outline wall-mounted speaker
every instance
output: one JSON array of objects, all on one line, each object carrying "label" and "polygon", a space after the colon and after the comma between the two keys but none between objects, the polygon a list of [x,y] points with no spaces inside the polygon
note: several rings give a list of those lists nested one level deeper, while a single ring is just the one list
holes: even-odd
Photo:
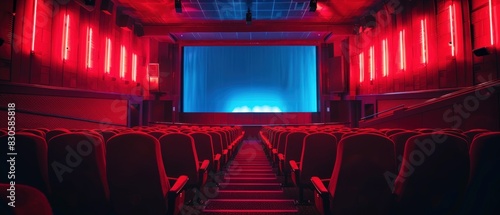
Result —
[{"label": "wall-mounted speaker", "polygon": [[482,47],[480,48],[474,49],[473,52],[475,56],[485,56],[491,54],[491,52],[489,48],[487,47]]},{"label": "wall-mounted speaker", "polygon": [[114,3],[110,0],[102,0],[100,7],[100,10],[105,13],[109,15],[111,15],[113,12]]},{"label": "wall-mounted speaker", "polygon": [[118,26],[123,29],[126,30],[132,31],[134,28],[134,26],[135,22],[133,18],[128,15],[124,14],[120,14],[119,16],[117,13],[116,22],[117,26]]},{"label": "wall-mounted speaker", "polygon": [[137,22],[134,26],[134,34],[139,37],[144,36],[144,30],[142,25],[141,24],[137,24]]}]

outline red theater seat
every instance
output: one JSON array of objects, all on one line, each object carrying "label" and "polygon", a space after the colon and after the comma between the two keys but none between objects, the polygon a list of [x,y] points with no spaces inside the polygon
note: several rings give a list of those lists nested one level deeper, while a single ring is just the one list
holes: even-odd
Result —
[{"label": "red theater seat", "polygon": [[465,139],[448,133],[441,132],[437,133],[423,134],[414,136],[408,139],[405,147],[402,164],[398,175],[394,183],[394,192],[397,197],[398,214],[418,215],[423,214],[454,214],[453,211],[457,206],[457,201],[464,191],[468,179],[469,171],[469,161],[467,143]]},{"label": "red theater seat", "polygon": [[158,140],[152,136],[142,132],[131,132],[129,133],[119,134],[108,140],[107,146],[107,163],[108,177],[110,185],[111,202],[114,209],[114,213],[118,215],[134,215],[141,214],[154,215],[166,214],[171,215],[176,213],[184,203],[184,185],[188,182],[188,177],[183,175],[179,177],[174,185],[170,186],[163,164],[160,145]]},{"label": "red theater seat", "polygon": [[102,131],[100,132],[105,142],[106,144],[107,142],[111,137],[115,136],[118,132],[112,131]]},{"label": "red theater seat", "polygon": [[57,129],[54,129],[47,132],[46,131],[45,138],[47,142],[49,142],[51,138],[55,137],[56,136],[61,134],[70,133],[71,131],[67,129],[61,128]]},{"label": "red theater seat", "polygon": [[42,131],[37,129],[24,129],[19,132],[22,132],[31,133],[44,138],[45,140],[45,132]]},{"label": "red theater seat", "polygon": [[106,175],[105,148],[103,140],[95,135],[81,132],[63,134],[53,137],[48,143],[48,153],[49,177],[52,194],[51,202],[53,202],[54,210],[59,213],[66,214],[109,214],[110,210],[108,181]]},{"label": "red theater seat", "polygon": [[149,135],[153,136],[158,139],[162,136],[166,134],[166,132],[162,131],[151,131],[146,133],[150,134]]},{"label": "red theater seat", "polygon": [[477,135],[488,132],[490,131],[486,129],[472,129],[463,133],[467,136],[469,144],[469,148],[475,137]]},{"label": "red theater seat", "polygon": [[346,215],[355,214],[389,214],[393,202],[393,198],[390,185],[384,175],[388,172],[395,172],[395,158],[393,142],[385,136],[376,134],[355,134],[341,140],[338,145],[336,160],[332,175],[327,189],[319,177],[312,177],[311,180],[316,190],[315,203],[318,210],[324,214]]},{"label": "red theater seat", "polygon": [[[15,182],[18,184],[28,185],[37,189],[44,193],[45,195],[49,195],[50,192],[48,176],[47,148],[47,144],[44,138],[40,136],[30,133],[20,132],[15,134],[15,152],[18,154],[15,157]],[[0,158],[2,161],[0,171],[2,172],[1,183],[8,183],[12,178],[8,179],[9,165],[10,156],[6,154],[9,153],[7,145],[8,141],[8,136],[1,136],[0,140],[3,145],[0,150]]]},{"label": "red theater seat", "polygon": [[226,150],[224,150],[222,143],[222,138],[220,134],[214,131],[210,131],[212,132],[206,132],[211,136],[214,152],[216,154],[221,154],[221,162],[220,166],[223,167],[228,161],[228,151]]},{"label": "red theater seat", "polygon": [[399,168],[403,159],[403,156],[406,143],[409,138],[413,136],[421,134],[421,133],[414,131],[406,131],[402,132],[399,132],[388,137],[394,142],[395,152],[396,157],[397,171],[399,171]]},{"label": "red theater seat", "polygon": [[214,172],[219,172],[220,168],[220,163],[221,155],[219,154],[215,154],[211,136],[209,134],[202,132],[196,132],[194,133],[190,133],[189,135],[193,138],[195,142],[195,146],[199,160],[209,160],[211,164],[211,170],[216,171]]},{"label": "red theater seat", "polygon": [[52,215],[53,213],[49,202],[44,194],[37,189],[26,185],[18,184],[15,185],[15,207],[8,206],[8,203],[12,201],[9,198],[10,192],[11,191],[7,189],[13,189],[9,184],[5,184],[1,183],[0,186],[0,205],[1,203],[0,210],[1,214],[8,215]]},{"label": "red theater seat", "polygon": [[303,202],[303,189],[311,186],[310,178],[314,176],[321,178],[329,178],[332,174],[336,156],[337,142],[335,136],[327,133],[314,133],[308,135],[304,138],[301,157],[299,161],[291,160],[289,163],[293,172],[292,175],[292,180],[295,185],[299,187],[299,201]]},{"label": "red theater seat", "polygon": [[470,174],[467,191],[459,214],[463,215],[482,214],[500,214],[500,203],[499,205],[500,194],[500,132],[489,132],[478,135],[472,143],[469,154],[470,156]]},{"label": "red theater seat", "polygon": [[304,139],[308,134],[304,132],[298,131],[300,132],[292,132],[287,135],[284,152],[278,154],[279,162],[279,168],[280,172],[284,175],[283,185],[287,185],[288,181],[288,177],[291,172],[289,161],[294,160],[299,161],[301,157],[303,144],[304,143]]},{"label": "red theater seat", "polygon": [[186,186],[196,188],[200,191],[207,180],[207,169],[209,165],[209,160],[204,160],[203,162],[199,162],[193,138],[187,134],[181,133],[169,133],[162,136],[159,140],[161,147],[161,153],[166,174],[171,177],[179,177],[185,174],[190,179]]}]

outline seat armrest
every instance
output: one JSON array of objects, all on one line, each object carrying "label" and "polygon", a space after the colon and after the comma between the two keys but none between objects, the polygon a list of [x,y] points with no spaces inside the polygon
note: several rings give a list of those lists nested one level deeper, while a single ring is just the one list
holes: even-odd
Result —
[{"label": "seat armrest", "polygon": [[272,149],[272,153],[275,154],[277,154],[277,149]]},{"label": "seat armrest", "polygon": [[216,154],[214,158],[215,161],[219,161],[221,158],[221,154]]},{"label": "seat armrest", "polygon": [[324,185],[320,178],[313,176],[315,177],[311,177],[311,181],[316,191],[320,194],[322,198],[327,197],[329,195],[329,191],[327,189]]},{"label": "seat armrest", "polygon": [[170,188],[169,193],[169,197],[171,196],[175,196],[179,194],[184,188],[184,187],[187,183],[189,179],[186,175],[181,175],[177,180],[174,185]]},{"label": "seat armrest", "polygon": [[201,172],[207,171],[208,167],[210,163],[210,161],[208,160],[204,160],[201,164],[199,170]]},{"label": "seat armrest", "polygon": [[292,171],[294,172],[299,171],[299,168],[298,163],[293,160],[290,160],[289,163]]},{"label": "seat armrest", "polygon": [[280,154],[279,152],[278,157],[280,161],[283,160],[284,162],[285,159],[283,154],[281,152]]},{"label": "seat armrest", "polygon": [[224,149],[222,153],[223,155],[227,155],[228,154],[228,150],[226,149]]}]

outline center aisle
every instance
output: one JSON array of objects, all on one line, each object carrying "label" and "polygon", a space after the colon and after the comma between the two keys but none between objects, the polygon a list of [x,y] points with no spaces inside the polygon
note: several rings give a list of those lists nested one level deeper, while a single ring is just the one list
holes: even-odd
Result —
[{"label": "center aisle", "polygon": [[257,141],[249,140],[243,142],[240,149],[234,159],[230,164],[224,178],[223,182],[219,183],[219,191],[215,198],[208,200],[202,214],[208,215],[235,214],[241,215],[248,214],[264,214],[287,215],[294,215],[298,214],[298,210],[292,199],[287,198],[282,189],[281,185],[272,169],[271,165],[264,152],[261,144]]}]

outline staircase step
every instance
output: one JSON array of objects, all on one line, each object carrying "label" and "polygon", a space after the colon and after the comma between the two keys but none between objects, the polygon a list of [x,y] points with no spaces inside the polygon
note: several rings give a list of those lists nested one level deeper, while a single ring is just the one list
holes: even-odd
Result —
[{"label": "staircase step", "polygon": [[286,195],[281,191],[264,191],[260,190],[256,191],[250,191],[246,190],[242,191],[228,191],[220,190],[215,198],[216,199],[287,199]]},{"label": "staircase step", "polygon": [[226,210],[239,210],[249,212],[299,212],[294,204],[293,200],[264,199],[212,199],[208,201],[204,211],[207,212],[222,212]]},{"label": "staircase step", "polygon": [[231,183],[219,183],[219,186],[220,190],[282,190],[281,185],[280,183],[235,183],[229,182]]},{"label": "staircase step", "polygon": [[278,181],[279,180],[275,177],[225,177],[223,181],[225,183],[254,183],[252,182],[259,183],[277,183]]}]

